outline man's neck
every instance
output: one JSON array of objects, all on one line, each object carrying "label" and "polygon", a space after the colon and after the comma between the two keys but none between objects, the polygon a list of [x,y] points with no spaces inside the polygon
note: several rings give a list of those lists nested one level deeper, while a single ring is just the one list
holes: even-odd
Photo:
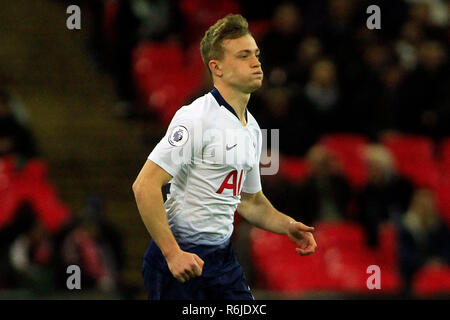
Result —
[{"label": "man's neck", "polygon": [[220,83],[216,83],[215,86],[225,100],[234,110],[242,123],[246,123],[246,118],[245,116],[246,108],[250,98],[250,94],[240,92],[228,86],[222,85]]}]

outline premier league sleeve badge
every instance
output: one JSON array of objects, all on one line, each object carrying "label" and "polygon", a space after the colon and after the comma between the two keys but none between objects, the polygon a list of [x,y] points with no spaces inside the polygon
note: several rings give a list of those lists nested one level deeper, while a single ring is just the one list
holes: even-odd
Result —
[{"label": "premier league sleeve badge", "polygon": [[184,126],[180,125],[174,127],[168,137],[168,142],[173,146],[178,147],[182,146],[188,141],[189,137],[189,131]]}]

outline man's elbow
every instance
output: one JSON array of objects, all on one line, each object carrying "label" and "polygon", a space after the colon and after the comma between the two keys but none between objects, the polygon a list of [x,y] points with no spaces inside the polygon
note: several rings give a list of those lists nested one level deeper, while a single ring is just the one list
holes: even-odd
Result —
[{"label": "man's elbow", "polygon": [[134,195],[137,200],[138,197],[139,192],[140,194],[142,187],[141,189],[140,182],[137,180],[135,180],[132,186],[132,190]]},{"label": "man's elbow", "polygon": [[134,194],[136,194],[139,188],[139,183],[137,179],[133,182],[132,186],[132,190]]},{"label": "man's elbow", "polygon": [[139,179],[136,179],[132,186],[132,189],[136,199],[137,199],[141,198],[146,189],[148,191],[149,191],[149,187],[148,183],[147,183],[141,179],[137,178]]},{"label": "man's elbow", "polygon": [[133,192],[136,200],[138,201],[143,198],[149,198],[157,196],[162,193],[161,192],[161,188],[160,183],[156,182],[158,181],[153,181],[153,179],[138,178],[133,184],[132,187]]},{"label": "man's elbow", "polygon": [[238,213],[243,217],[246,219],[247,219],[248,214],[252,212],[252,207],[253,203],[250,201],[246,199],[241,199],[241,201],[238,206],[237,209]]}]

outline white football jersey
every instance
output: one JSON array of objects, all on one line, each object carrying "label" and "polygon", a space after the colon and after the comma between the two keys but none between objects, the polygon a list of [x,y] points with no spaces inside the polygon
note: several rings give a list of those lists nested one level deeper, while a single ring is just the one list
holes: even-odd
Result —
[{"label": "white football jersey", "polygon": [[233,108],[223,98],[215,87],[212,91],[197,99],[189,105],[181,107],[175,114],[165,135],[150,154],[148,158],[169,173],[173,177],[170,181],[170,190],[164,204],[168,217],[169,225],[177,241],[184,244],[207,245],[221,245],[229,239],[233,231],[234,213],[241,199],[240,192],[255,193],[261,190],[260,171],[259,165],[262,146],[262,135],[260,127],[250,112],[246,109],[246,126],[242,125]]}]

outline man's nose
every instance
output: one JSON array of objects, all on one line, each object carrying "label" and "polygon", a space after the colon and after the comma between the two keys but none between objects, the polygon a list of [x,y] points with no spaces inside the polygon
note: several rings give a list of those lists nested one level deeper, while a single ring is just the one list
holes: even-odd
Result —
[{"label": "man's nose", "polygon": [[261,63],[259,59],[255,56],[252,61],[252,67],[257,68],[261,67]]}]

